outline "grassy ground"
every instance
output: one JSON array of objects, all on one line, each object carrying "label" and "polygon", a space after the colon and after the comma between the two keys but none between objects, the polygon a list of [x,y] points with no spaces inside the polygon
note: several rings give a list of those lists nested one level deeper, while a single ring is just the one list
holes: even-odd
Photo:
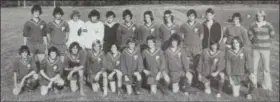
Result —
[{"label": "grassy ground", "polygon": [[[222,94],[222,98],[217,99],[214,94],[212,95],[208,95],[204,94],[202,90],[198,89],[198,93],[195,95],[185,96],[181,93],[168,96],[163,96],[160,92],[156,95],[151,95],[145,90],[143,95],[136,96],[120,95],[111,94],[106,98],[101,97],[101,93],[95,93],[91,92],[90,88],[86,86],[86,92],[87,96],[81,98],[78,93],[72,93],[68,90],[64,90],[63,93],[57,94],[53,94],[46,96],[41,96],[38,89],[34,93],[30,92],[25,92],[18,96],[14,96],[12,93],[13,83],[13,74],[11,70],[11,63],[13,59],[17,54],[17,50],[23,41],[22,34],[23,25],[25,21],[30,19],[30,8],[1,8],[1,101],[65,101],[69,100],[74,101],[88,101],[92,100],[111,101],[131,101],[135,100],[148,101],[249,101],[244,98],[244,94],[247,90],[246,88],[242,88],[242,97],[238,98],[233,98],[230,93],[226,91]],[[215,6],[211,5],[205,6],[200,5],[190,6],[166,5],[142,5],[140,6],[134,5],[126,6],[117,6],[95,7],[100,11],[101,15],[101,20],[105,21],[105,15],[106,11],[111,10],[115,11],[117,16],[117,21],[122,22],[121,16],[124,9],[129,9],[134,13],[133,20],[138,24],[143,24],[143,13],[147,10],[152,10],[154,14],[155,18],[155,22],[160,23],[162,22],[162,19],[164,10],[171,9],[175,16],[175,22],[179,24],[186,20],[185,14],[188,9],[192,8],[196,9],[199,15],[199,21],[202,21],[202,15],[208,7],[212,7],[216,12],[216,18],[224,27],[228,24],[226,21],[232,14],[234,12],[240,12],[243,17],[243,24],[247,29],[252,22],[253,22],[254,18],[247,18],[248,13],[253,17],[255,12],[258,8],[263,8],[266,12],[268,16],[267,19],[272,23],[275,28],[277,36],[273,42],[271,57],[271,73],[273,81],[273,92],[268,92],[262,89],[257,89],[253,95],[253,101],[278,101],[279,99],[279,52],[279,5],[255,5],[251,6],[239,5],[219,5]],[[87,15],[94,7],[78,7],[74,8],[70,7],[66,7],[62,9],[65,11],[64,19],[68,21],[70,13],[75,9],[80,11],[82,16],[80,17],[84,20],[88,20]],[[53,19],[52,14],[53,8],[47,7],[43,9],[43,14],[41,18],[48,22]],[[260,80],[261,81],[262,74],[259,74]],[[260,70],[261,73],[264,70]],[[225,90],[229,90],[227,87]]]}]

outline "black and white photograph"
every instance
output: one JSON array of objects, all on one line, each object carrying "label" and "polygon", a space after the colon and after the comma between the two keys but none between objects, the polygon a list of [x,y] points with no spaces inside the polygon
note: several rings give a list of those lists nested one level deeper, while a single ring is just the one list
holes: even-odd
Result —
[{"label": "black and white photograph", "polygon": [[279,0],[273,0],[146,0],[1,0],[1,102],[32,101],[73,101],[77,102],[84,101],[145,101],[172,101],[230,101],[279,102]]}]

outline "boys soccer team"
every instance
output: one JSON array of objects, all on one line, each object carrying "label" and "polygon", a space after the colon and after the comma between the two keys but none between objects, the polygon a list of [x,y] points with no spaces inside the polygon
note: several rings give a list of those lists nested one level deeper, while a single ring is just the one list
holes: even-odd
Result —
[{"label": "boys soccer team", "polygon": [[[174,16],[171,10],[165,10],[163,18],[163,23],[159,26],[155,24],[152,11],[148,11],[144,12],[144,24],[138,25],[132,21],[133,15],[131,11],[127,9],[123,11],[123,16],[124,23],[117,23],[113,20],[116,16],[113,11],[109,11],[105,14],[107,19],[104,24],[100,20],[100,13],[96,10],[92,10],[88,15],[89,21],[85,22],[81,20],[79,11],[74,10],[68,22],[62,19],[63,11],[60,7],[54,8],[53,14],[54,20],[47,23],[40,18],[42,11],[40,5],[34,5],[31,10],[33,17],[24,24],[23,34],[24,40],[24,45],[19,48],[19,57],[15,61],[13,65],[14,77],[14,88],[13,93],[17,95],[24,90],[33,90],[40,86],[41,94],[45,95],[52,90],[56,93],[68,86],[73,93],[79,89],[81,95],[85,95],[84,90],[84,85],[89,85],[94,92],[98,92],[102,87],[103,91],[103,96],[107,96],[109,89],[114,93],[124,93],[123,89],[126,89],[127,94],[141,94],[141,90],[144,86],[148,86],[151,94],[156,94],[159,87],[164,94],[169,94],[169,87],[171,87],[172,92],[177,93],[181,90],[185,95],[189,95],[190,90],[192,85],[203,84],[205,93],[211,94],[210,82],[218,81],[218,90],[217,97],[221,97],[225,81],[227,76],[233,91],[233,96],[238,97],[240,92],[240,88],[244,79],[249,89],[246,98],[252,99],[251,94],[257,86],[257,69],[260,56],[264,57],[265,72],[265,80],[263,84],[264,89],[272,90],[269,68],[269,60],[271,39],[275,34],[273,27],[265,18],[266,16],[264,11],[257,12],[256,17],[256,21],[252,24],[247,33],[246,29],[239,23],[243,20],[239,12],[234,13],[231,19],[229,19],[230,25],[223,31],[221,25],[214,18],[214,10],[210,8],[205,11],[206,19],[203,23],[196,22],[197,14],[193,8],[186,13],[188,20],[179,25],[174,22]],[[253,59],[257,56],[257,60]]]}]

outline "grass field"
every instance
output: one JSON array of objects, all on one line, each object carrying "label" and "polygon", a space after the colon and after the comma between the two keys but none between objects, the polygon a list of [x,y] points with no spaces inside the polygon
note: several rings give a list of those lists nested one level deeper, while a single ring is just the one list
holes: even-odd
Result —
[{"label": "grass field", "polygon": [[[87,96],[83,97],[80,97],[78,92],[74,93],[71,93],[70,90],[66,90],[62,93],[58,94],[53,94],[46,96],[41,96],[39,90],[35,90],[34,94],[33,92],[24,92],[18,96],[14,96],[12,93],[13,83],[13,74],[10,66],[13,59],[17,54],[18,47],[23,43],[22,33],[23,25],[25,21],[30,19],[30,8],[1,8],[1,101],[68,101],[88,101],[92,100],[109,101],[249,101],[244,98],[244,92],[241,93],[242,96],[238,98],[233,98],[231,94],[227,91],[223,92],[221,98],[217,99],[214,94],[210,95],[205,94],[202,90],[198,89],[198,93],[195,95],[185,96],[181,93],[177,94],[173,94],[169,96],[164,96],[160,93],[157,93],[157,95],[152,95],[148,94],[148,91],[145,91],[143,95],[134,95],[130,96],[126,95],[121,95],[109,94],[109,96],[105,98],[101,97],[101,93],[93,93],[88,86],[85,88]],[[138,24],[143,24],[143,13],[147,10],[152,10],[155,18],[155,22],[159,24],[162,23],[162,19],[164,10],[171,9],[175,16],[175,22],[179,24],[186,20],[185,14],[188,9],[193,8],[198,11],[199,17],[199,21],[203,21],[202,20],[201,16],[208,7],[212,7],[216,13],[216,19],[225,27],[228,23],[225,21],[235,12],[240,12],[243,17],[243,21],[242,23],[247,29],[254,19],[254,14],[257,9],[262,8],[266,11],[268,21],[272,23],[276,31],[277,36],[274,38],[271,56],[271,73],[273,81],[273,92],[268,92],[262,89],[257,89],[253,95],[253,101],[279,101],[279,39],[279,5],[275,4],[276,5],[256,5],[252,6],[240,5],[216,5],[218,6],[208,5],[185,6],[179,5],[139,5],[117,6],[95,7],[63,7],[64,13],[64,19],[68,20],[71,12],[75,9],[79,10],[81,14],[81,19],[88,20],[87,16],[90,11],[94,8],[100,11],[101,15],[101,20],[104,21],[106,11],[111,10],[115,11],[117,17],[117,21],[122,22],[122,17],[121,17],[123,9],[129,9],[134,13],[133,20]],[[51,21],[53,18],[52,13],[53,7],[43,7],[43,14],[41,18],[47,22]],[[259,74],[259,81],[263,80],[262,78],[263,74]],[[247,18],[247,14],[251,14],[251,18]],[[240,88],[244,91],[247,91],[247,89]],[[263,72],[260,69],[259,72]]]}]

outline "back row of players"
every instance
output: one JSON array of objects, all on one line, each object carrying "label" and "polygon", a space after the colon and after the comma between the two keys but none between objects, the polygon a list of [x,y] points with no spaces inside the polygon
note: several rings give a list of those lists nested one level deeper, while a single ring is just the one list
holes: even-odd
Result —
[{"label": "back row of players", "polygon": [[[197,14],[195,10],[191,9],[187,13],[188,20],[180,26],[174,23],[174,16],[170,10],[166,10],[163,17],[164,23],[158,27],[154,23],[153,13],[149,11],[144,12],[144,24],[139,26],[132,22],[133,15],[129,9],[123,10],[123,15],[124,23],[121,24],[114,22],[115,14],[112,10],[106,13],[107,20],[105,24],[99,21],[100,13],[96,10],[92,10],[87,17],[91,20],[84,23],[80,18],[79,12],[74,10],[71,16],[71,20],[67,22],[62,19],[63,11],[60,7],[56,7],[53,12],[54,20],[47,24],[39,17],[42,13],[40,5],[34,5],[31,10],[33,17],[25,23],[23,32],[24,40],[24,45],[19,50],[20,57],[14,62],[14,79],[15,87],[13,91],[16,95],[24,89],[33,89],[41,84],[41,94],[44,95],[51,89],[57,92],[65,86],[69,86],[73,92],[80,89],[80,95],[85,95],[83,90],[85,81],[91,86],[93,91],[97,92],[101,86],[106,97],[108,93],[108,84],[110,87],[111,91],[121,93],[123,84],[128,94],[132,94],[134,88],[136,94],[140,94],[140,90],[142,87],[142,79],[150,87],[151,93],[155,94],[159,83],[164,93],[169,93],[168,89],[169,84],[175,94],[181,90],[188,96],[193,79],[203,83],[205,92],[211,94],[210,82],[214,79],[219,80],[217,97],[221,97],[222,90],[226,76],[228,77],[233,90],[233,96],[239,96],[239,91],[244,74],[248,80],[249,91],[247,95],[248,100],[252,98],[251,94],[257,86],[257,74],[255,68],[255,62],[252,61],[252,49],[257,49],[261,54],[264,48],[271,46],[261,41],[265,39],[266,31],[271,38],[274,34],[273,26],[267,22],[259,28],[259,23],[265,21],[265,15],[264,10],[256,14],[257,22],[253,23],[248,33],[244,27],[239,23],[243,20],[240,13],[234,13],[231,19],[228,21],[233,23],[223,31],[221,26],[214,18],[214,11],[210,8],[205,11],[207,20],[201,24],[196,21]],[[269,72],[263,85],[271,90],[272,86]],[[161,78],[165,81],[160,83]]]}]

